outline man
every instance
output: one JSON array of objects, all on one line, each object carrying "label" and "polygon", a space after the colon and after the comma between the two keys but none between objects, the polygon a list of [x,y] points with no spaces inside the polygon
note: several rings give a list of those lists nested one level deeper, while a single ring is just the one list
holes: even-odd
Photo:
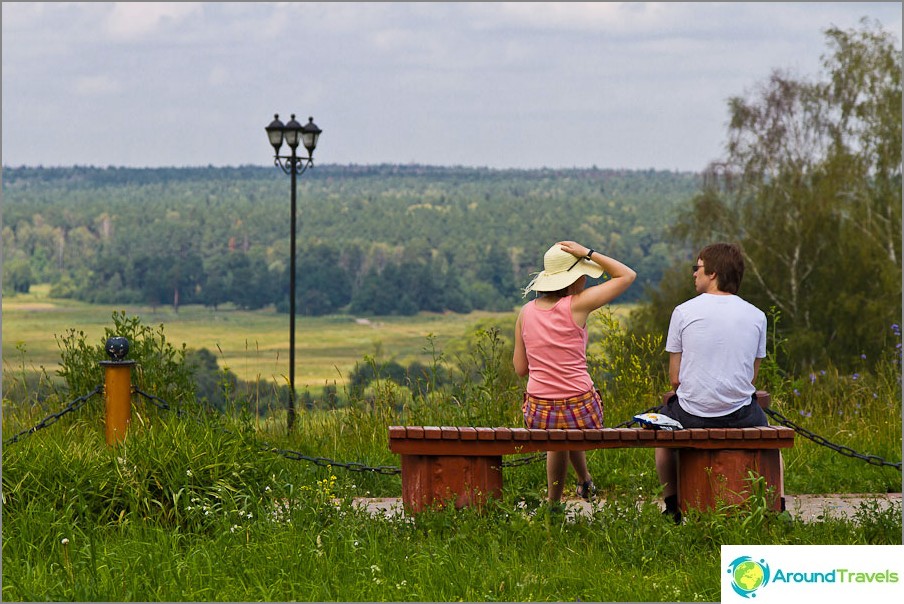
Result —
[{"label": "man", "polygon": [[[701,250],[692,271],[698,296],[676,307],[671,318],[666,345],[669,355],[669,374],[671,385],[676,394],[659,411],[681,423],[684,428],[768,426],[766,415],[756,401],[754,384],[761,361],[766,355],[767,321],[764,312],[737,296],[744,272],[744,260],[739,248],[735,244],[716,243]],[[676,452],[671,449],[656,449],[655,454],[657,473],[664,488],[665,512],[680,522],[677,495],[677,471]]]}]

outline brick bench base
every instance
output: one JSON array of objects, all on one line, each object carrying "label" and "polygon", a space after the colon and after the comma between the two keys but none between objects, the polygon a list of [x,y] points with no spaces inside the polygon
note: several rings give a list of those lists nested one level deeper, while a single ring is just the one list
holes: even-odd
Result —
[{"label": "brick bench base", "polygon": [[552,450],[586,450],[616,448],[674,448],[678,450],[678,496],[680,509],[713,509],[718,502],[739,503],[749,498],[749,472],[763,477],[768,488],[774,486],[770,509],[780,510],[783,485],[780,449],[793,447],[795,430],[783,427],[689,429],[670,431],[630,428],[615,428],[592,430],[542,430],[515,428],[392,426],[389,430],[389,450],[401,455],[403,502],[407,510],[415,512],[451,501],[457,507],[481,505],[490,497],[500,497],[502,489],[502,456]]}]

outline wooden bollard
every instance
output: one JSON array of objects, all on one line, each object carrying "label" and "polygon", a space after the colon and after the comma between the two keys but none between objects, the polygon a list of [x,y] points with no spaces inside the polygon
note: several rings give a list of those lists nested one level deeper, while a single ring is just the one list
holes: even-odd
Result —
[{"label": "wooden bollard", "polygon": [[135,365],[135,361],[122,359],[128,352],[129,346],[127,338],[115,337],[108,340],[106,344],[106,351],[112,360],[99,362],[105,369],[105,438],[107,445],[114,445],[124,439],[131,420],[131,367]]}]

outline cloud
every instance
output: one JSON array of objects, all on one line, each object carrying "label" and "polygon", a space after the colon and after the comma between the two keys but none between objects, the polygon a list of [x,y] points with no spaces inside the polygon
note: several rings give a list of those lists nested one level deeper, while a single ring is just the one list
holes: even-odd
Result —
[{"label": "cloud", "polygon": [[121,88],[118,83],[106,75],[92,76],[82,77],[77,80],[75,84],[75,89],[76,93],[82,96],[100,96],[118,93]]},{"label": "cloud", "polygon": [[208,83],[213,86],[218,86],[227,83],[229,80],[229,72],[224,66],[215,66],[210,72],[207,79]]},{"label": "cloud", "polygon": [[105,21],[105,29],[112,38],[118,40],[129,40],[135,38],[142,38],[157,32],[160,27],[183,21],[189,17],[199,14],[202,10],[203,3],[185,2],[178,3],[164,2],[155,3],[147,2],[117,2]]}]

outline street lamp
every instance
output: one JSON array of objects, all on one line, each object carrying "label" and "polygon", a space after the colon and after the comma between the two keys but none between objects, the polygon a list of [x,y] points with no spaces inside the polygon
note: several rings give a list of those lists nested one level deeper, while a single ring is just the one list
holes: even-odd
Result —
[{"label": "street lamp", "polygon": [[[296,297],[296,192],[297,176],[303,174],[307,168],[313,165],[313,154],[322,130],[313,123],[313,118],[309,116],[309,122],[303,126],[295,120],[295,114],[291,114],[291,119],[287,124],[283,124],[276,113],[274,119],[265,129],[270,143],[274,149],[274,164],[287,174],[291,175],[291,250],[289,276],[290,282],[290,331],[289,376],[290,391],[287,414],[287,424],[289,432],[294,427],[296,414],[295,403],[296,399],[295,380],[295,331]],[[287,156],[280,155],[280,149],[284,140],[292,152]],[[296,154],[300,142],[308,152],[308,157],[301,157]]]}]

